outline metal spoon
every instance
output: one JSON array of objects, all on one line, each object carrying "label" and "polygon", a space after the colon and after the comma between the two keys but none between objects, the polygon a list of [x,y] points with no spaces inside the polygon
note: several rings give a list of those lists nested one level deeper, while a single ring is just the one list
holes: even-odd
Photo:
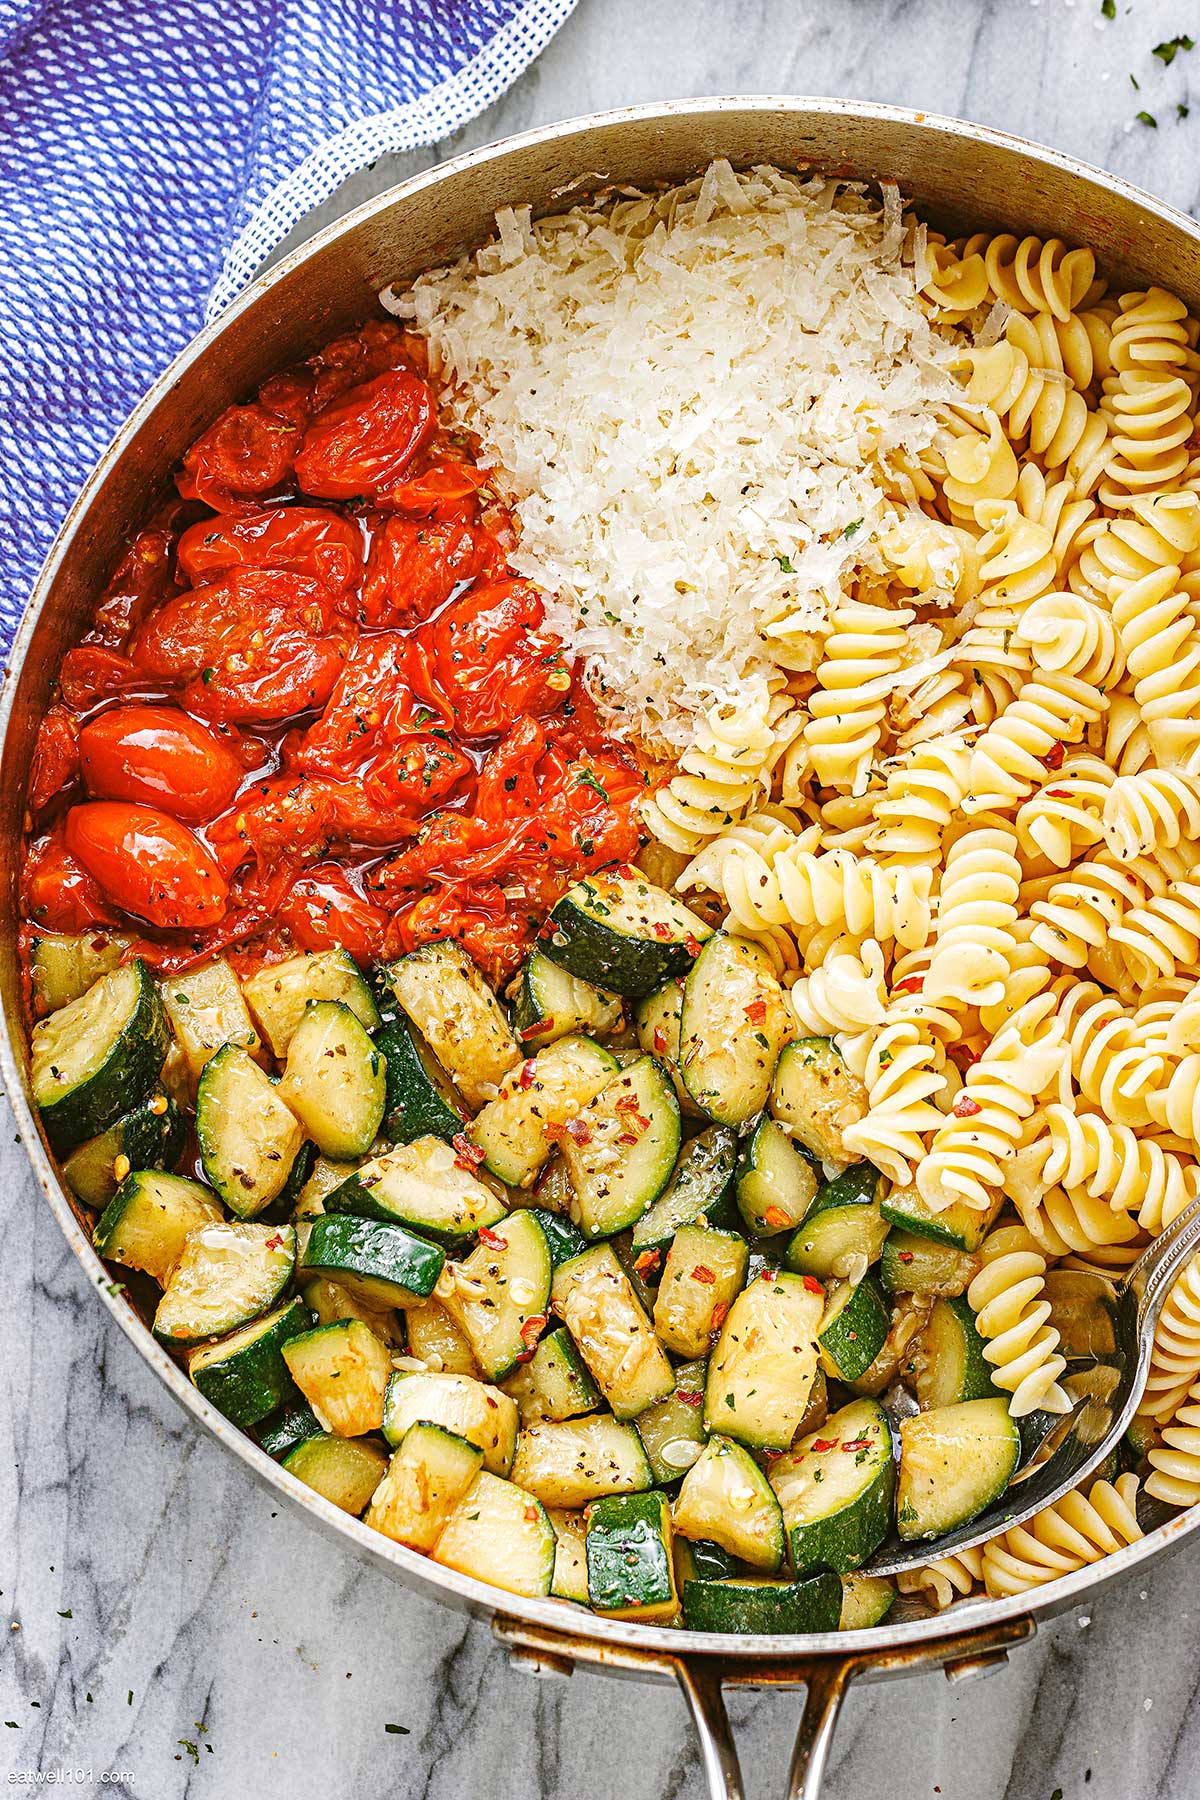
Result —
[{"label": "metal spoon", "polygon": [[[1039,1413],[1021,1425],[1027,1452],[1002,1499],[961,1528],[935,1538],[901,1543],[893,1533],[864,1566],[864,1572],[886,1576],[974,1546],[1028,1519],[1086,1481],[1120,1442],[1140,1403],[1149,1373],[1156,1323],[1175,1278],[1200,1243],[1200,1195],[1158,1237],[1121,1281],[1084,1271],[1054,1270],[1046,1275],[1046,1296],[1053,1306],[1049,1322],[1062,1334],[1058,1352],[1068,1358],[1068,1369],[1059,1382],[1074,1401],[1070,1413],[1051,1418]],[[919,1409],[909,1396],[899,1393],[884,1400],[894,1428]]]}]

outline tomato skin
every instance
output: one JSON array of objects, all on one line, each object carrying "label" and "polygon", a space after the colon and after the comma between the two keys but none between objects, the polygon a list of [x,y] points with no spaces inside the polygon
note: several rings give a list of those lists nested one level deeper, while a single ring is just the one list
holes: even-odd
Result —
[{"label": "tomato skin", "polygon": [[67,850],[88,871],[109,903],[160,928],[204,927],[222,917],[228,904],[228,886],[211,856],[190,831],[176,819],[152,808],[112,801],[95,801],[74,808],[67,814],[65,836]]},{"label": "tomato skin", "polygon": [[295,459],[295,475],[304,493],[326,498],[349,499],[383,489],[399,480],[411,459],[436,427],[436,415],[430,391],[424,382],[407,368],[394,368],[352,389],[314,416]]},{"label": "tomato skin", "polygon": [[377,518],[359,604],[359,621],[369,625],[410,625],[423,621],[451,596],[456,587],[479,576],[487,562],[490,544],[465,521],[454,519],[445,521],[415,520],[393,516]]},{"label": "tomato skin", "polygon": [[463,508],[489,480],[487,472],[469,464],[443,458],[431,462],[423,469],[388,491],[386,498],[388,506],[416,516],[442,518],[454,517],[477,508]]},{"label": "tomato skin", "polygon": [[147,686],[146,672],[128,657],[98,645],[85,643],[74,647],[64,657],[59,669],[59,689],[65,703],[76,711],[84,711],[103,699]]},{"label": "tomato skin", "polygon": [[113,707],[90,720],[78,734],[81,770],[90,792],[97,797],[159,806],[177,818],[193,823],[210,819],[230,804],[245,775],[241,760],[211,729],[170,706],[133,705]]},{"label": "tomato skin", "polygon": [[229,407],[187,451],[176,485],[181,498],[200,500],[218,512],[237,511],[248,501],[259,500],[279,491],[289,482],[300,437],[294,425],[259,403]]},{"label": "tomato skin", "polygon": [[337,596],[358,587],[363,576],[364,549],[361,531],[354,520],[328,509],[297,505],[258,509],[198,522],[185,532],[178,545],[178,566],[194,587],[218,579],[236,568],[289,570],[315,578]]},{"label": "tomato skin", "polygon": [[321,718],[306,732],[298,749],[298,765],[309,772],[343,778],[355,773],[384,745],[392,743],[423,726],[448,724],[450,711],[443,703],[437,710],[414,696],[408,677],[408,636],[400,632],[380,632],[358,640],[330,696]]},{"label": "tomato skin", "polygon": [[[123,556],[97,609],[94,623],[97,634],[112,648],[121,648],[131,631],[155,605],[162,603],[174,589],[174,551],[177,532],[173,521],[149,527],[135,537]],[[185,509],[176,502],[173,510],[182,513]]]},{"label": "tomato skin", "polygon": [[319,864],[299,877],[282,900],[274,903],[275,916],[290,929],[300,947],[309,951],[343,947],[359,962],[368,962],[381,951],[388,923],[388,912],[363,898],[353,887],[343,869],[338,864]]},{"label": "tomato skin", "polygon": [[117,915],[105,902],[99,888],[89,873],[67,849],[63,830],[60,825],[40,844],[32,848],[23,875],[23,910],[40,928],[76,934],[93,926],[110,926],[118,923]]},{"label": "tomato skin", "polygon": [[32,757],[28,792],[29,806],[35,814],[40,813],[50,801],[76,778],[79,772],[78,727],[73,714],[61,705],[53,705],[41,722]]},{"label": "tomato skin", "polygon": [[418,351],[423,352],[423,339],[410,340],[402,328],[392,319],[370,319],[357,329],[332,341],[310,359],[313,411],[321,411],[354,387],[360,386],[390,369],[416,361]]},{"label": "tomato skin", "polygon": [[523,716],[535,717],[551,713],[561,705],[570,686],[570,672],[558,636],[537,630],[544,618],[544,604],[535,586],[522,579],[488,582],[466,593],[413,635],[409,661],[414,686],[420,693],[440,694],[450,705],[456,734],[468,738],[501,735]]},{"label": "tomato skin", "polygon": [[471,759],[446,739],[429,734],[413,734],[367,764],[362,774],[362,792],[369,806],[382,814],[417,819],[450,796],[453,790],[474,779],[475,767]]}]

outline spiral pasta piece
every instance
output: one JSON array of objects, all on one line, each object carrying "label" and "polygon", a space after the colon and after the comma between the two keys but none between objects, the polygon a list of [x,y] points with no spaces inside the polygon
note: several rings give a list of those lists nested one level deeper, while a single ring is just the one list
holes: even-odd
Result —
[{"label": "spiral pasta piece", "polygon": [[835,609],[824,647],[824,658],[817,670],[818,687],[808,700],[809,716],[803,739],[819,782],[857,795],[865,791],[872,756],[879,741],[886,706],[879,682],[900,668],[906,645],[905,627],[916,617],[913,612],[848,600]]},{"label": "spiral pasta piece", "polygon": [[1185,1401],[1162,1431],[1161,1442],[1152,1445],[1146,1456],[1152,1471],[1145,1483],[1146,1493],[1173,1506],[1186,1507],[1200,1501],[1200,1383],[1194,1383],[1189,1390]]},{"label": "spiral pasta piece", "polygon": [[968,811],[1010,806],[1024,797],[1044,778],[1048,755],[1058,747],[1080,741],[1088,725],[1099,719],[1108,704],[1094,685],[1073,675],[1058,674],[1027,682],[1020,695],[986,731],[977,744],[971,759],[971,796]]},{"label": "spiral pasta piece", "polygon": [[1180,584],[1180,567],[1171,564],[1119,589],[1113,596],[1113,618],[1119,634],[1135,698],[1159,763],[1165,766],[1192,767],[1200,756],[1200,633],[1189,609],[1189,597]]},{"label": "spiral pasta piece", "polygon": [[1065,1035],[1071,1077],[1082,1098],[1115,1125],[1142,1128],[1154,1122],[1154,1097],[1165,1078],[1166,1062],[1162,1054],[1152,1051],[1139,1035],[1132,1015],[1115,996],[1105,993],[1097,984],[1065,978],[1054,986],[1058,997],[1056,1018]]},{"label": "spiral pasta piece", "polygon": [[1155,1330],[1150,1370],[1142,1399],[1138,1407],[1138,1415],[1164,1425],[1174,1416],[1192,1384],[1200,1374],[1200,1257],[1194,1257],[1185,1266],[1168,1295]]},{"label": "spiral pasta piece", "polygon": [[1127,512],[1106,521],[1081,552],[1071,576],[1093,596],[1109,601],[1120,588],[1168,566],[1181,566],[1200,546],[1200,500],[1194,492],[1183,489],[1172,492],[1154,493],[1131,500]]},{"label": "spiral pasta piece", "polygon": [[868,1112],[842,1133],[847,1150],[870,1161],[895,1183],[905,1186],[912,1181],[914,1167],[924,1155],[926,1138],[943,1124],[943,1114],[933,1100],[946,1088],[945,1057],[941,1043],[924,1029],[921,1021],[902,997],[890,1004],[885,1022],[873,1040],[861,1074],[868,1091]]},{"label": "spiral pasta piece", "polygon": [[1138,1478],[1127,1472],[1112,1483],[1102,1480],[1093,1482],[1086,1495],[1078,1488],[1022,1525],[1011,1528],[986,1544],[983,1556],[983,1583],[988,1596],[997,1597],[1020,1594],[1088,1566],[1131,1545],[1144,1535],[1137,1519]]},{"label": "spiral pasta piece", "polygon": [[787,724],[794,704],[786,694],[711,716],[692,747],[680,760],[680,771],[642,804],[643,817],[656,839],[680,853],[693,853],[708,839],[722,832],[770,793],[771,773],[788,740]]},{"label": "spiral pasta piece", "polygon": [[960,807],[968,786],[971,752],[960,736],[948,735],[927,740],[886,765],[886,791],[873,802],[873,822],[866,838],[866,849],[881,858],[920,862],[940,860],[942,836],[955,811]]},{"label": "spiral pasta piece", "polygon": [[1057,1381],[1067,1365],[1057,1351],[1059,1333],[1047,1323],[1052,1308],[1045,1298],[1045,1261],[1024,1226],[1005,1226],[991,1232],[979,1248],[983,1266],[968,1287],[966,1298],[976,1318],[976,1326],[985,1343],[983,1355],[992,1366],[994,1384],[1009,1395],[1009,1411],[1015,1419],[1036,1410],[1058,1413],[1069,1410],[1070,1402]]},{"label": "spiral pasta piece", "polygon": [[1200,837],[1200,778],[1171,770],[1149,769],[1117,778],[1104,798],[1103,827],[1105,840],[1114,855],[1124,860],[1153,854],[1160,845],[1172,849],[1185,837]]},{"label": "spiral pasta piece", "polygon": [[1018,463],[998,418],[988,408],[983,417],[983,431],[973,422],[961,421],[951,427],[951,439],[941,448],[944,467],[941,491],[952,522],[974,529],[977,522],[976,508],[980,503],[1009,501],[1016,489],[1018,478]]},{"label": "spiral pasta piece", "polygon": [[1108,766],[1090,753],[1080,752],[1064,758],[1061,768],[1043,782],[1020,806],[1013,821],[1020,852],[1024,858],[1044,857],[1056,870],[1066,870],[1081,854],[1104,840],[1103,812],[1114,777]]},{"label": "spiral pasta piece", "polygon": [[886,1011],[885,964],[882,947],[869,937],[861,945],[828,953],[814,972],[796,981],[789,991],[788,1001],[801,1033],[830,1036],[842,1032],[858,1033],[882,1023]]},{"label": "spiral pasta piece", "polygon": [[1200,880],[1180,880],[1172,883],[1165,893],[1130,911],[1111,933],[1112,942],[1118,946],[1135,981],[1142,986],[1154,976],[1169,977],[1178,970],[1191,977],[1200,975]]},{"label": "spiral pasta piece", "polygon": [[888,866],[844,850],[815,854],[796,841],[764,855],[749,845],[722,839],[685,869],[677,884],[682,892],[702,885],[721,895],[738,923],[753,930],[772,925],[833,927],[857,937],[872,937],[882,943],[896,941],[915,948],[924,944],[930,930],[933,869]]},{"label": "spiral pasta piece", "polygon": [[1023,611],[1014,629],[1018,642],[1029,647],[1033,665],[1048,676],[1080,678],[1095,687],[1112,681],[1124,668],[1123,654],[1114,622],[1106,608],[1076,593],[1053,591],[1040,596]]},{"label": "spiral pasta piece", "polygon": [[970,1597],[982,1579],[983,1565],[983,1546],[975,1546],[952,1553],[929,1564],[900,1571],[897,1576],[897,1590],[904,1595],[918,1594],[936,1611],[943,1611],[958,1600]]},{"label": "spiral pasta piece", "polygon": [[1085,966],[1093,954],[1101,949],[1124,916],[1145,901],[1150,893],[1165,891],[1167,882],[1158,866],[1144,859],[1120,863],[1105,850],[1089,861],[1077,865],[1054,883],[1048,895],[1031,903],[1030,916],[1037,922],[1033,938],[1051,958],[1076,969]]},{"label": "spiral pasta piece", "polygon": [[[1156,1234],[1184,1210],[1196,1193],[1199,1170],[1149,1137],[1139,1136],[1131,1127],[1116,1125],[1098,1113],[1076,1112],[1066,1105],[1050,1104],[1042,1116],[1046,1133],[1046,1152],[1040,1171],[1041,1179],[1071,1191],[1082,1190],[1092,1199],[1105,1201],[1112,1210],[1134,1215],[1139,1225]],[[1093,1242],[1107,1241],[1099,1228]],[[1070,1249],[1081,1249],[1080,1243],[1071,1242]]]},{"label": "spiral pasta piece", "polygon": [[990,1005],[1002,999],[1014,948],[1014,930],[1021,874],[1015,834],[1005,826],[983,826],[966,832],[953,843],[946,857],[940,893],[935,944],[924,989],[929,1000],[955,1007]]}]

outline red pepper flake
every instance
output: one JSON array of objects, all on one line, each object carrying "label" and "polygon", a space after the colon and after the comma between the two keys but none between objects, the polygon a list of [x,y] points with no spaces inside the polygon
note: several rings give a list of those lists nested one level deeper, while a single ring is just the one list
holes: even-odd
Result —
[{"label": "red pepper flake", "polygon": [[983,1110],[980,1103],[964,1092],[959,1094],[952,1109],[954,1116],[958,1118],[966,1118],[976,1116]]},{"label": "red pepper flake", "polygon": [[639,1140],[638,1134],[634,1133],[624,1132],[619,1134],[616,1140],[618,1144],[629,1146],[635,1146]]},{"label": "red pepper flake", "polygon": [[667,1050],[667,1041],[665,1033],[659,1026],[654,1029],[652,1040],[654,1052],[659,1055],[665,1055]]},{"label": "red pepper flake", "polygon": [[655,937],[661,941],[669,941],[672,935],[670,927],[665,922],[656,922],[653,926],[653,932]]},{"label": "red pepper flake", "polygon": [[567,1127],[557,1121],[547,1120],[543,1126],[544,1133],[552,1143],[559,1143],[567,1134]]},{"label": "red pepper flake", "polygon": [[760,1026],[766,1021],[767,1008],[765,1000],[760,998],[754,1000],[744,1007],[745,1018],[753,1025]]},{"label": "red pepper flake", "polygon": [[527,1090],[532,1087],[536,1078],[535,1064],[533,1059],[527,1059],[522,1065],[518,1085],[523,1090]]},{"label": "red pepper flake", "polygon": [[1069,800],[1073,797],[1071,790],[1064,788],[1048,788],[1044,790],[1047,797],[1058,799]]},{"label": "red pepper flake", "polygon": [[848,1452],[856,1452],[873,1448],[872,1440],[864,1438],[843,1442],[842,1449]]},{"label": "red pepper flake", "polygon": [[701,943],[690,931],[685,938],[684,943],[689,954],[693,959],[698,958],[703,947]]},{"label": "red pepper flake", "polygon": [[612,873],[618,877],[628,880],[634,880],[640,875],[640,871],[635,870],[629,863],[622,863],[616,865]]},{"label": "red pepper flake", "polygon": [[272,1250],[283,1248],[284,1241],[281,1235],[277,1233],[265,1240],[265,1248]]},{"label": "red pepper flake", "polygon": [[657,1269],[661,1261],[661,1251],[655,1248],[643,1251],[635,1260],[633,1266],[635,1272],[640,1275],[644,1275]]},{"label": "red pepper flake", "polygon": [[718,1332],[723,1324],[728,1313],[729,1307],[727,1302],[718,1302],[712,1310],[711,1327],[712,1332]]},{"label": "red pepper flake", "polygon": [[520,1327],[519,1334],[525,1344],[529,1347],[536,1345],[538,1339],[548,1320],[548,1315],[543,1312],[529,1316]]},{"label": "red pepper flake", "polygon": [[824,1290],[819,1280],[812,1276],[807,1274],[803,1276],[803,1285],[806,1291],[816,1294],[823,1294]]},{"label": "red pepper flake", "polygon": [[478,1233],[479,1240],[485,1247],[494,1251],[507,1249],[507,1240],[497,1234],[486,1227],[480,1227]]},{"label": "red pepper flake", "polygon": [[615,1103],[615,1110],[619,1112],[637,1111],[639,1103],[636,1094],[627,1094],[619,1097]]},{"label": "red pepper flake", "polygon": [[591,1129],[582,1118],[575,1118],[566,1123],[566,1131],[575,1143],[579,1145],[585,1145],[591,1141]]},{"label": "red pepper flake", "polygon": [[537,935],[539,939],[545,940],[553,937],[557,930],[557,926],[552,917],[548,917],[539,929]]},{"label": "red pepper flake", "polygon": [[1057,741],[1042,760],[1047,768],[1054,770],[1061,768],[1065,759],[1065,744]]},{"label": "red pepper flake", "polygon": [[540,1510],[536,1505],[530,1504],[524,1508],[524,1519],[530,1523],[536,1523],[540,1516]]},{"label": "red pepper flake", "polygon": [[456,1152],[455,1165],[470,1171],[477,1167],[485,1160],[485,1152],[483,1148],[475,1144],[462,1132],[453,1137],[452,1144]]},{"label": "red pepper flake", "polygon": [[773,1269],[763,1269],[759,1275],[759,1279],[768,1283],[773,1283],[777,1278],[777,1271]]},{"label": "red pepper flake", "polygon": [[822,1453],[827,1452],[838,1447],[838,1439],[830,1440],[814,1439],[813,1449],[817,1452]]},{"label": "red pepper flake", "polygon": [[677,1398],[683,1403],[691,1407],[697,1408],[703,1405],[704,1395],[703,1391],[677,1390]]},{"label": "red pepper flake", "polygon": [[715,1283],[716,1277],[713,1271],[705,1265],[701,1264],[693,1267],[691,1273],[693,1278],[703,1285],[710,1285]]},{"label": "red pepper flake", "polygon": [[924,983],[924,975],[916,974],[904,978],[895,984],[893,994],[910,994],[922,992]]},{"label": "red pepper flake", "polygon": [[547,1033],[554,1028],[555,1021],[552,1016],[540,1021],[537,1021],[522,1029],[518,1035],[523,1042]]},{"label": "red pepper flake", "polygon": [[787,1226],[790,1222],[788,1214],[779,1206],[771,1205],[765,1211],[763,1217],[765,1223],[777,1229],[781,1229]]},{"label": "red pepper flake", "polygon": [[914,1253],[906,1251],[902,1251],[898,1253],[898,1260],[903,1264],[910,1264],[915,1260]]}]

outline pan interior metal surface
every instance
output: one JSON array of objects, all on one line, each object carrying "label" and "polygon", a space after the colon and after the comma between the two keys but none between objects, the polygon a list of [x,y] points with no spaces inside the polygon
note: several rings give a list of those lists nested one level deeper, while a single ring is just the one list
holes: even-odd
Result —
[{"label": "pan interior metal surface", "polygon": [[[118,436],[72,510],[43,571],[13,652],[0,721],[4,731],[0,791],[0,871],[12,920],[26,774],[34,735],[61,653],[75,640],[128,535],[164,489],[184,449],[210,420],[268,375],[374,312],[377,290],[437,264],[488,236],[497,207],[528,202],[540,213],[562,209],[587,192],[615,183],[649,186],[688,178],[719,155],[742,167],[758,162],[819,169],[844,178],[895,179],[933,223],[953,229],[1009,229],[1089,243],[1105,273],[1120,285],[1162,284],[1200,306],[1200,236],[1194,223],[1138,191],[1058,154],[977,127],[891,108],[818,100],[764,98],[683,102],[604,115],[539,130],[430,170],[349,215],[264,277],[181,355]],[[37,1178],[90,1281],[144,1356],[191,1414],[294,1505],[393,1575],[486,1616],[498,1610],[534,1631],[565,1634],[597,1655],[628,1649],[671,1657],[698,1651],[751,1665],[784,1658],[886,1653],[958,1640],[967,1626],[993,1626],[1066,1607],[1085,1591],[1174,1544],[1200,1525],[1200,1513],[1179,1516],[1097,1568],[1086,1568],[1034,1598],[979,1602],[938,1618],[923,1618],[854,1634],[794,1639],[710,1637],[599,1619],[551,1601],[520,1600],[429,1563],[347,1517],[290,1477],[210,1407],[151,1338],[126,1300],[105,1292],[107,1277],[54,1171],[31,1110],[15,947],[11,930],[0,954],[0,988],[5,1014],[0,1063]]]}]

